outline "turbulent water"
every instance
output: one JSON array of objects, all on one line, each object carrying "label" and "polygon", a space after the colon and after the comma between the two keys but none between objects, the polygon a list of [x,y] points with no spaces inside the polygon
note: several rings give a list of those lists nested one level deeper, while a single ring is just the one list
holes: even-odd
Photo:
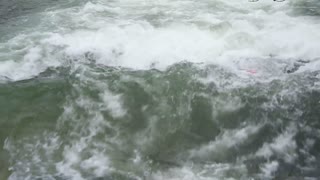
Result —
[{"label": "turbulent water", "polygon": [[0,8],[0,179],[19,180],[198,180],[286,180],[316,180],[320,178],[320,0],[288,0],[281,2],[266,0],[251,2],[244,0],[8,0],[1,0]]}]

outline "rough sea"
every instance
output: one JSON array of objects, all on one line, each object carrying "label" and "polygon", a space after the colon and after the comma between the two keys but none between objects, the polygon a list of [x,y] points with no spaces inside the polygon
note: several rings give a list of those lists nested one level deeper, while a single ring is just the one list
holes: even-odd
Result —
[{"label": "rough sea", "polygon": [[0,0],[0,180],[299,180],[320,180],[320,0],[286,0],[282,2],[263,0],[252,2],[245,0]]}]

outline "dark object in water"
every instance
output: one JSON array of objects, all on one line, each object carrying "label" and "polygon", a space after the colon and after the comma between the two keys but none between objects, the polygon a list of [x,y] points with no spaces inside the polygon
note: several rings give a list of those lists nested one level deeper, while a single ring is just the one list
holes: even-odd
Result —
[{"label": "dark object in water", "polygon": [[299,60],[293,63],[293,64],[286,67],[284,71],[286,72],[284,73],[288,73],[288,74],[296,72],[300,67],[305,65],[306,64],[310,62],[311,61],[305,60]]}]

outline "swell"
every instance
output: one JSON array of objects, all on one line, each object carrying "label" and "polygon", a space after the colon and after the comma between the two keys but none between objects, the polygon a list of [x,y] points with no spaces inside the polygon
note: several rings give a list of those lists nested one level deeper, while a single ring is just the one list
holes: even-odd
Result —
[{"label": "swell", "polygon": [[[2,111],[13,112],[11,108],[18,107],[15,114],[10,114],[10,120],[3,123],[13,123],[13,128],[6,142],[5,149],[11,154],[12,172],[11,179],[28,176],[32,178],[41,177],[92,178],[96,177],[128,179],[150,179],[178,177],[185,173],[182,169],[188,169],[189,173],[199,174],[198,168],[204,169],[204,174],[200,177],[259,178],[317,177],[317,156],[319,136],[313,133],[319,128],[318,117],[319,89],[317,85],[319,75],[315,72],[289,75],[284,79],[276,79],[269,82],[257,82],[235,86],[233,82],[243,80],[228,70],[217,66],[205,66],[189,63],[180,63],[171,66],[164,71],[152,70],[137,70],[109,67],[94,66],[77,71],[66,81],[39,81],[33,80],[14,87],[14,93],[2,93],[8,108]],[[271,161],[279,166],[270,175],[262,169]],[[5,86],[1,92],[11,92],[10,86]],[[225,166],[223,171],[214,171],[222,166]],[[38,171],[41,165],[43,171]]]}]

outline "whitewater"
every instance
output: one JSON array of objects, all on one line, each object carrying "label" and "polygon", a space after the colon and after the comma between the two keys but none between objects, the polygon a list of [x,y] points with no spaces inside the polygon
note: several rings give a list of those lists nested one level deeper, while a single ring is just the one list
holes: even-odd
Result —
[{"label": "whitewater", "polygon": [[316,180],[320,178],[320,4],[317,0],[286,0],[282,2],[263,0],[252,2],[245,0],[44,0],[2,0],[0,4],[0,180],[192,180],[249,180],[294,179]]}]

